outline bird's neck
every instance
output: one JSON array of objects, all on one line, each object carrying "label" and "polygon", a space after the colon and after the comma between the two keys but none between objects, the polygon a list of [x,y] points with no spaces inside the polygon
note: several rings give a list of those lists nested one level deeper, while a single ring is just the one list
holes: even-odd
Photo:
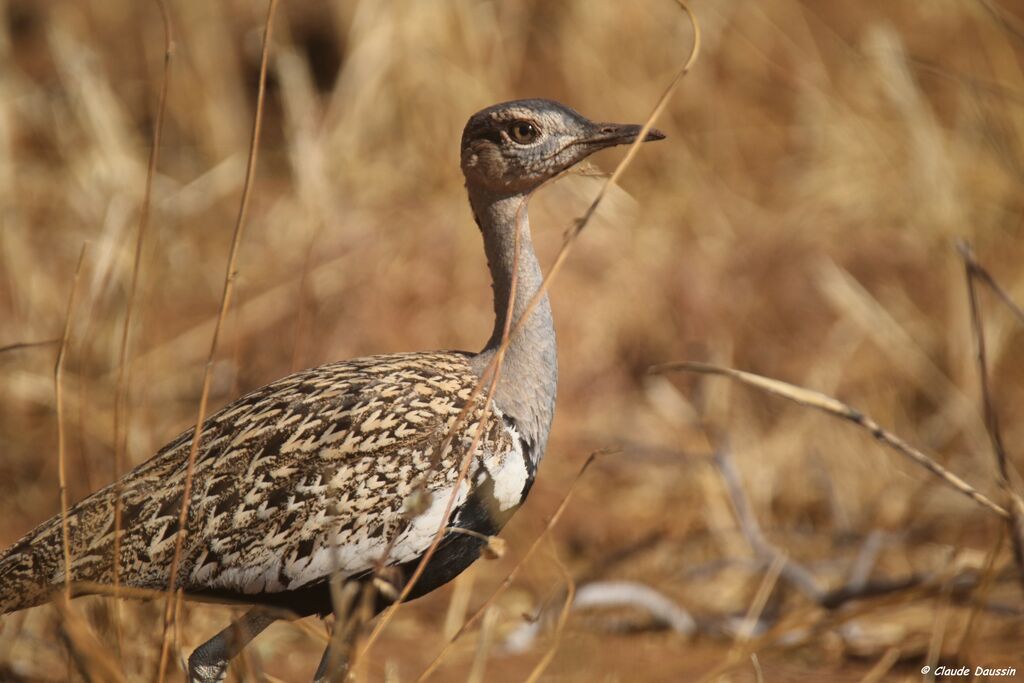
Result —
[{"label": "bird's neck", "polygon": [[556,342],[551,309],[546,293],[521,324],[530,303],[540,288],[543,277],[532,243],[525,195],[497,196],[470,190],[470,202],[477,222],[481,230],[494,290],[495,324],[490,340],[476,359],[480,372],[490,362],[500,346],[509,312],[511,316],[510,331],[515,329],[505,353],[495,397],[496,404],[506,414],[514,418],[534,446],[536,459],[542,455],[553,415],[557,378],[557,361]]}]

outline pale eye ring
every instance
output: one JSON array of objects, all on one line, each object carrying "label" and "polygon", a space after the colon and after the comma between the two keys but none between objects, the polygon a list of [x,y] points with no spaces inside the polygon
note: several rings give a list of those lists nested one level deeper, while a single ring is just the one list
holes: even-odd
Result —
[{"label": "pale eye ring", "polygon": [[540,132],[534,124],[528,121],[520,120],[511,123],[507,128],[507,132],[511,140],[519,144],[529,144],[535,142],[540,135]]}]

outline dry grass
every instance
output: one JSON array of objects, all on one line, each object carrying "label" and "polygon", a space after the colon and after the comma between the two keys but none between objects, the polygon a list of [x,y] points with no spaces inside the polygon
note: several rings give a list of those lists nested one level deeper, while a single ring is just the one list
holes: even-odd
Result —
[{"label": "dry grass", "polygon": [[[715,379],[648,375],[649,366],[688,359],[737,368],[815,389],[856,407],[1003,506],[1007,501],[986,431],[969,301],[953,237],[964,237],[1010,298],[1024,302],[1021,181],[1024,174],[1024,15],[997,0],[914,3],[693,2],[703,29],[702,58],[657,123],[670,139],[644,148],[575,247],[551,291],[561,346],[561,392],[549,454],[529,503],[505,531],[506,555],[473,567],[462,607],[446,617],[459,586],[403,607],[360,667],[368,680],[415,680],[459,628],[459,614],[474,613],[540,537],[585,459],[596,447],[623,449],[595,460],[551,534],[570,577],[542,552],[529,558],[483,619],[454,644],[429,680],[463,680],[484,665],[486,681],[523,680],[553,651],[544,680],[691,680],[724,670],[731,680],[910,680],[929,661],[1024,668],[1019,645],[1024,625],[1020,587],[1003,520],[848,425]],[[210,385],[210,408],[295,369],[338,358],[411,349],[478,347],[491,328],[487,275],[457,169],[457,144],[465,117],[486,104],[518,96],[553,96],[598,119],[642,121],[689,50],[691,31],[669,0],[629,4],[585,0],[332,2],[289,0],[280,6],[271,56],[264,134],[233,304],[225,319]],[[60,511],[53,369],[80,246],[91,241],[63,369],[69,496],[74,501],[109,481],[114,469],[119,354],[163,68],[163,26],[156,2],[7,0],[0,3],[0,396],[0,544]],[[244,177],[266,3],[213,3],[167,2],[175,38],[162,149],[155,175],[130,332],[124,424],[126,465],[140,462],[194,421]],[[82,667],[132,680],[153,678],[160,657],[161,603],[125,601],[121,609],[123,648],[117,653],[112,602],[88,597],[66,612],[48,606],[0,620],[0,679],[58,681]],[[1024,440],[1024,334],[1015,314],[981,287],[977,304],[1010,488],[1017,487]],[[556,628],[569,586],[601,580],[633,581],[656,589],[695,616],[696,635],[673,632],[640,610],[581,608]],[[273,626],[236,667],[246,681],[309,678],[325,641],[319,624]],[[550,264],[572,219],[583,213],[601,181],[570,176],[534,200],[534,227],[542,261]],[[184,653],[222,627],[234,608],[185,605],[180,631]],[[750,542],[709,442],[727,448],[738,486],[767,546]],[[525,650],[506,647],[526,613],[542,617]],[[812,576],[822,595],[801,589],[790,566]],[[594,162],[609,170],[618,158],[610,152]]]}]

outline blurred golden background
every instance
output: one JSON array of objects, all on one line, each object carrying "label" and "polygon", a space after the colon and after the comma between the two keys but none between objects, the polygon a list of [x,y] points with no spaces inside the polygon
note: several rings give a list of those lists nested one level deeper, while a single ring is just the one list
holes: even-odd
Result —
[{"label": "blurred golden background", "polygon": [[[501,582],[541,532],[591,450],[614,447],[583,476],[563,517],[485,621],[458,642],[431,680],[521,681],[556,644],[545,681],[688,681],[736,660],[722,681],[916,680],[927,663],[1023,667],[1024,611],[1011,553],[998,519],[849,425],[714,378],[648,375],[651,365],[688,358],[733,366],[821,390],[859,407],[997,500],[1003,501],[984,428],[963,270],[952,241],[963,236],[1015,300],[1024,302],[1024,7],[1004,0],[825,2],[693,0],[703,34],[703,54],[657,123],[669,139],[646,147],[575,247],[552,292],[560,349],[560,389],[552,440],[529,502],[504,532],[509,551],[499,560],[479,562],[453,585],[403,608],[359,673],[362,680],[414,681],[461,623]],[[462,186],[457,145],[466,117],[492,102],[535,96],[554,98],[597,120],[642,122],[690,49],[693,29],[671,0],[370,1],[284,0],[276,17],[261,153],[235,294],[214,368],[211,408],[301,367],[368,354],[439,348],[479,349],[490,331],[492,310],[485,262]],[[113,415],[118,356],[163,65],[163,25],[155,2],[0,0],[0,347],[60,338],[78,251],[89,241],[64,377],[71,501],[109,482],[113,473]],[[264,2],[167,0],[174,33],[166,126],[143,250],[131,340],[127,461],[137,465],[193,422],[241,190],[255,100]],[[0,351],[0,544],[6,545],[59,510],[53,370],[56,344]],[[61,681],[69,676],[59,612],[46,606],[0,620],[0,680]],[[1024,448],[1024,334],[1007,309],[981,291],[994,396],[1011,458]],[[322,648],[324,628],[314,622],[272,626],[232,671],[238,681],[309,680]],[[673,629],[640,606],[578,608],[560,632],[553,624],[567,589],[555,552],[577,586],[615,580],[650,588],[695,618],[696,629]],[[535,242],[546,265],[601,183],[598,177],[572,176],[543,191],[533,204]],[[151,680],[159,654],[161,603],[125,602],[123,650],[106,652],[130,680]],[[228,622],[232,607],[191,605],[183,622],[181,650],[186,653]],[[723,449],[772,553],[750,541],[711,448]],[[864,593],[835,606],[818,604],[770,557],[784,552],[824,590],[859,589]],[[98,640],[113,649],[111,604],[93,597],[79,601]],[[622,154],[613,150],[592,160],[607,173]],[[760,638],[755,659],[739,648],[745,636]],[[542,617],[525,640],[524,615]]]}]

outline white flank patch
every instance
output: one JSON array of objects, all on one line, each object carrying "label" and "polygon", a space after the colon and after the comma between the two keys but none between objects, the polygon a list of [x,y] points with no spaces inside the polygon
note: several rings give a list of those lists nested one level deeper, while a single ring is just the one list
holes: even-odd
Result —
[{"label": "white flank patch", "polygon": [[500,510],[504,511],[519,505],[522,501],[522,493],[528,479],[528,471],[518,432],[513,426],[506,425],[507,431],[511,434],[513,445],[513,450],[505,454],[503,458],[497,458],[489,459],[485,464],[494,484],[494,495]]}]

